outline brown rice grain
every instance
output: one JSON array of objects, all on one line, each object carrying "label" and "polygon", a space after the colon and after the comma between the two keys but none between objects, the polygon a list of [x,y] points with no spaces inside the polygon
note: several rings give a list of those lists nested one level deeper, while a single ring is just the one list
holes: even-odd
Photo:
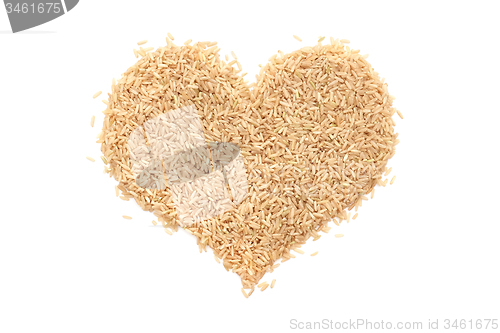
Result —
[{"label": "brown rice grain", "polygon": [[132,218],[132,217],[124,215],[122,217],[125,219],[131,220]]},{"label": "brown rice grain", "polygon": [[100,94],[101,96],[102,91],[100,91],[96,92],[93,96],[93,99],[97,98]]},{"label": "brown rice grain", "polygon": [[92,162],[96,162],[94,161],[96,160],[91,157],[87,156],[87,158],[86,156],[87,160],[91,161]]}]

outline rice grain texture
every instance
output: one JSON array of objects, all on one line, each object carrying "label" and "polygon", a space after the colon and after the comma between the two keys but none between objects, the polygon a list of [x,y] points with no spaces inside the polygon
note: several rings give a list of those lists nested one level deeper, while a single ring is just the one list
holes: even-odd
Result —
[{"label": "rice grain texture", "polygon": [[362,197],[379,183],[388,161],[395,153],[397,137],[392,116],[395,112],[386,84],[359,52],[344,46],[345,41],[331,39],[331,44],[306,47],[288,54],[278,53],[262,66],[255,83],[248,84],[239,74],[241,65],[236,68],[219,56],[219,49],[214,41],[177,46],[167,39],[168,45],[146,53],[142,48],[138,53],[141,57],[112,87],[107,104],[102,132],[97,141],[109,166],[108,173],[117,180],[124,200],[134,199],[142,209],[153,213],[168,231],[177,231],[180,226],[171,189],[145,189],[136,184],[129,155],[128,138],[132,131],[149,120],[181,107],[194,106],[201,121],[204,137],[210,142],[230,142],[239,146],[248,178],[249,190],[240,204],[217,216],[184,228],[195,237],[201,252],[210,247],[226,269],[240,275],[243,288],[253,290],[265,273],[273,271],[280,263],[295,257],[290,251],[296,249],[310,238],[319,239],[320,233],[333,218],[336,224],[348,219],[348,211],[361,205]]}]

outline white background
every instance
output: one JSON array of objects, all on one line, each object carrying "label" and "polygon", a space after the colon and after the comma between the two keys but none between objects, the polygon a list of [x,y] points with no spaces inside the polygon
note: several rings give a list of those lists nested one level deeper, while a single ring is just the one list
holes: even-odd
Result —
[{"label": "white background", "polygon": [[[0,238],[0,332],[286,332],[291,330],[290,320],[307,321],[363,319],[374,321],[424,321],[439,319],[441,329],[445,319],[500,319],[500,219],[498,214],[500,90],[498,2],[420,2],[248,1],[84,1],[59,19],[19,34],[11,34],[5,9],[0,7],[1,187]],[[306,254],[285,263],[262,281],[278,280],[274,289],[256,291],[248,300],[241,295],[239,278],[216,263],[211,252],[200,254],[194,237],[182,231],[171,236],[152,224],[153,214],[142,212],[136,203],[119,200],[114,193],[115,181],[103,173],[99,145],[94,143],[103,119],[104,104],[91,98],[96,91],[108,92],[113,77],[117,77],[136,61],[132,50],[141,39],[148,39],[148,46],[163,46],[168,31],[175,36],[175,42],[217,40],[224,54],[234,51],[252,81],[259,65],[280,49],[286,52],[315,43],[319,36],[350,39],[352,47],[370,55],[368,59],[386,81],[404,120],[396,119],[400,140],[395,157],[389,162],[398,178],[392,187],[377,188],[374,199],[364,203],[356,220],[337,228],[303,247]],[[96,115],[96,128],[89,127],[91,115]],[[86,155],[96,158],[95,164],[85,160]],[[294,34],[303,38],[302,44],[292,38]],[[345,233],[345,238],[334,238],[335,233]],[[124,220],[121,215],[132,215],[133,220]],[[319,250],[315,258],[308,255]]]}]

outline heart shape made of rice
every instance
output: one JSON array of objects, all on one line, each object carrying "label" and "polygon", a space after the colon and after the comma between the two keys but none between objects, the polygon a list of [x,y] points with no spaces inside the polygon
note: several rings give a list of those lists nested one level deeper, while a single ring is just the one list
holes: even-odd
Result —
[{"label": "heart shape made of rice", "polygon": [[361,54],[335,39],[326,45],[320,43],[286,54],[273,55],[262,68],[255,83],[249,84],[240,74],[241,66],[236,59],[229,62],[218,55],[220,50],[214,42],[200,42],[193,45],[176,46],[167,38],[167,45],[151,52],[139,51],[141,58],[112,85],[102,130],[97,140],[109,165],[107,172],[117,180],[124,200],[132,198],[145,210],[153,212],[167,229],[177,231],[179,225],[170,190],[151,190],[138,187],[131,171],[127,142],[130,132],[148,120],[184,106],[194,105],[198,112],[206,139],[210,141],[235,143],[240,147],[248,178],[248,194],[240,204],[220,215],[184,229],[195,235],[201,252],[209,246],[225,268],[239,274],[244,288],[253,288],[266,272],[273,271],[279,264],[293,257],[289,250],[297,249],[311,237],[318,240],[320,231],[329,231],[328,223],[332,221],[336,224],[348,219],[347,211],[358,206],[381,180],[388,160],[394,155],[397,138],[392,117],[396,111],[392,106],[393,97],[388,94],[387,86]]}]

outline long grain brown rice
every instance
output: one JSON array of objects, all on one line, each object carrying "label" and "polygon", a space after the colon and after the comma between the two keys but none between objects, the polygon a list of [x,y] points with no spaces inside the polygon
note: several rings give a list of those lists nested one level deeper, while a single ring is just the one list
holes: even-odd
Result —
[{"label": "long grain brown rice", "polygon": [[170,189],[146,189],[138,186],[133,175],[128,143],[129,134],[149,120],[182,107],[195,106],[207,142],[229,142],[239,145],[250,188],[241,203],[221,214],[184,228],[196,238],[200,251],[210,247],[226,269],[237,273],[241,278],[244,296],[249,297],[243,288],[253,289],[266,272],[271,272],[283,262],[295,257],[290,251],[296,249],[310,238],[319,239],[319,233],[333,219],[336,224],[349,219],[348,210],[362,206],[363,196],[380,183],[388,160],[394,155],[398,136],[394,131],[392,97],[388,94],[387,85],[358,51],[343,46],[350,41],[330,38],[330,44],[306,47],[288,54],[278,53],[262,66],[255,83],[248,84],[239,74],[241,67],[236,61],[237,69],[219,57],[219,49],[215,42],[199,42],[191,45],[176,46],[169,38],[166,46],[148,52],[141,48],[137,55],[142,57],[113,84],[107,101],[102,131],[97,140],[109,165],[108,171],[118,182],[124,200],[134,199],[142,209],[153,212],[168,233],[179,230],[180,223]]}]

